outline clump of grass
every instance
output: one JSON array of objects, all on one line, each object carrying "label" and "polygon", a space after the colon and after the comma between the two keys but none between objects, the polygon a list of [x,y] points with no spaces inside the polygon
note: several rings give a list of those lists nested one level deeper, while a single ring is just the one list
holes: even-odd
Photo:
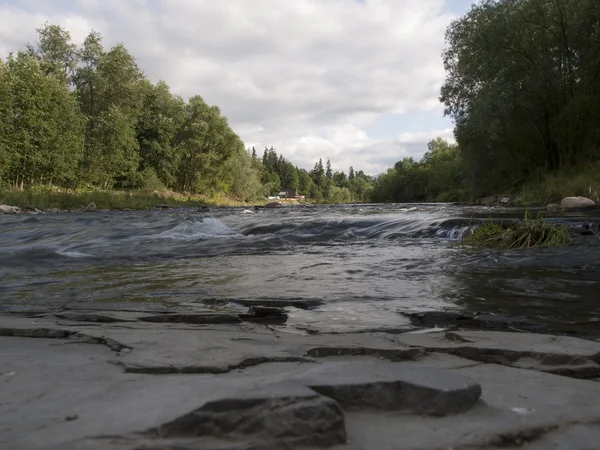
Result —
[{"label": "clump of grass", "polygon": [[565,226],[554,226],[544,221],[541,213],[536,219],[532,219],[529,211],[526,211],[525,220],[517,222],[496,222],[491,219],[474,229],[473,232],[468,234],[463,237],[463,243],[469,245],[480,247],[504,250],[513,249],[520,249],[536,247],[545,247],[565,245],[569,243],[571,239],[570,234]]}]

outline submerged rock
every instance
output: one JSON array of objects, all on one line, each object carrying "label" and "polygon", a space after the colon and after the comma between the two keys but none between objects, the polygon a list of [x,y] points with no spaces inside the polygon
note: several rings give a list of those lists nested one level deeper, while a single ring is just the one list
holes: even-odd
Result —
[{"label": "submerged rock", "polygon": [[21,212],[21,210],[19,207],[6,205],[0,205],[0,213],[7,214],[17,214]]},{"label": "submerged rock", "polygon": [[250,306],[247,314],[240,314],[240,318],[247,321],[264,323],[275,324],[282,324],[286,322],[288,318],[288,314],[283,307],[272,307],[256,305],[257,306]]},{"label": "submerged rock", "polygon": [[580,197],[567,197],[561,200],[561,207],[569,209],[573,208],[586,208],[595,206],[595,202],[589,198],[578,196]]},{"label": "submerged rock", "polygon": [[282,203],[278,202],[270,202],[265,205],[265,208],[277,208],[282,206]]}]

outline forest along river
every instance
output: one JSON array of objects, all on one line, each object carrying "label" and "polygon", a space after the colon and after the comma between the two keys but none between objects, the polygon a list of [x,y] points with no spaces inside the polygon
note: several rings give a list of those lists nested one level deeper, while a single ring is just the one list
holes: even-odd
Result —
[{"label": "forest along river", "polygon": [[[433,205],[404,205],[301,206],[275,209],[216,208],[205,214],[194,209],[0,216],[0,310],[28,310],[95,307],[118,308],[152,304],[171,305],[225,306],[245,310],[238,302],[285,300],[300,307],[291,309],[290,330],[349,331],[406,328],[410,323],[404,312],[443,311],[494,314],[518,328],[523,323],[600,333],[600,233],[579,238],[569,247],[500,252],[469,249],[460,245],[460,236],[475,222],[497,214],[510,218],[523,217],[523,210],[497,210],[439,204]],[[592,222],[598,231],[600,216],[559,218],[575,228]]]}]

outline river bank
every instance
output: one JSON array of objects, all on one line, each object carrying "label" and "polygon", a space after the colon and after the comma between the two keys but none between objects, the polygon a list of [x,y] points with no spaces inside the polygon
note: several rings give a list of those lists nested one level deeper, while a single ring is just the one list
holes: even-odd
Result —
[{"label": "river bank", "polygon": [[[64,212],[71,211],[83,211],[91,209],[104,210],[140,210],[156,208],[163,208],[217,206],[247,206],[250,204],[223,196],[215,197],[210,197],[198,195],[188,195],[167,191],[160,192],[128,191],[110,191],[106,192],[100,191],[87,192],[65,191],[52,191],[10,190],[8,191],[0,191],[0,204],[14,206],[26,211]],[[92,203],[96,208],[88,208]],[[264,200],[258,204],[264,203]]]},{"label": "river bank", "polygon": [[332,448],[339,450],[446,449],[499,449],[507,446],[526,449],[568,448],[575,450],[594,449],[600,438],[600,411],[600,341],[526,333],[421,329],[411,333],[309,334],[256,320],[256,314],[242,315],[231,311],[181,307],[112,309],[97,307],[49,312],[7,313],[0,315],[0,431],[2,449],[182,449],[246,450]]}]

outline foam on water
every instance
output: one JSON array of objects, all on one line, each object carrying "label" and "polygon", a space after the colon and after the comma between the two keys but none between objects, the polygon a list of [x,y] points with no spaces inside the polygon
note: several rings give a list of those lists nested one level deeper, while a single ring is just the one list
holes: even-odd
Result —
[{"label": "foam on water", "polygon": [[67,249],[61,249],[63,250],[59,250],[56,252],[58,255],[70,258],[87,258],[92,257],[92,255],[85,253],[77,251],[75,251]]},{"label": "foam on water", "polygon": [[236,233],[226,226],[219,220],[215,218],[205,218],[198,220],[186,220],[183,222],[168,230],[162,232],[154,237],[160,238],[179,240],[204,239],[223,238],[238,235]]}]

